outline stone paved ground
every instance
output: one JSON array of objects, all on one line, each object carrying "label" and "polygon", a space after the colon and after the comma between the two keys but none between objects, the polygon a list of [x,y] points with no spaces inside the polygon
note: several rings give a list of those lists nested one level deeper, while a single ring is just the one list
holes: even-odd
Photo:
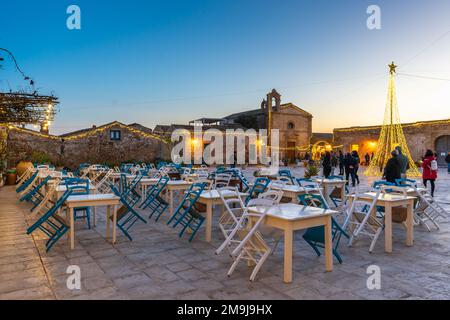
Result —
[{"label": "stone paved ground", "polygon": [[[220,243],[221,237],[218,229],[214,229],[212,245],[204,242],[203,230],[199,230],[199,235],[191,244],[185,239],[179,239],[176,232],[165,224],[166,219],[157,223],[140,224],[133,231],[134,242],[130,242],[119,233],[118,243],[114,246],[104,240],[104,215],[100,214],[97,230],[88,230],[82,220],[76,222],[76,248],[72,252],[63,239],[47,254],[44,249],[44,239],[38,234],[31,236],[25,235],[29,209],[27,205],[19,203],[13,187],[0,188],[0,299],[272,299],[450,299],[450,222],[442,223],[440,231],[430,233],[419,227],[415,231],[415,245],[409,248],[404,245],[405,234],[399,225],[394,227],[394,253],[384,254],[382,237],[378,242],[373,253],[368,253],[369,241],[359,240],[351,249],[343,243],[340,249],[345,262],[341,265],[335,263],[333,272],[325,274],[323,258],[318,258],[301,238],[301,232],[295,234],[294,279],[292,284],[284,284],[282,280],[283,250],[282,243],[263,266],[254,283],[247,281],[250,273],[245,264],[241,264],[229,279],[226,275],[230,262],[226,254],[216,256],[213,251]],[[436,196],[440,201],[446,202],[446,207],[450,212],[450,175],[442,171],[438,180]],[[370,291],[366,288],[367,266],[374,264],[380,266],[382,275],[382,289]],[[66,284],[67,277],[66,270],[69,265],[77,265],[81,267],[82,289],[73,291],[68,290]],[[296,168],[295,175],[300,176],[301,172]]]}]

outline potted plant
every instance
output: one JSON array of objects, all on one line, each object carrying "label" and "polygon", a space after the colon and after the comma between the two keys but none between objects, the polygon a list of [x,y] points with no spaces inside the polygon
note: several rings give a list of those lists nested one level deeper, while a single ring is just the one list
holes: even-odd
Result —
[{"label": "potted plant", "polygon": [[33,151],[32,155],[31,156],[31,161],[36,164],[51,164],[51,159],[49,155],[46,152],[42,151]]},{"label": "potted plant", "polygon": [[17,170],[15,168],[7,170],[6,175],[7,173],[7,185],[15,185],[17,180]]},{"label": "potted plant", "polygon": [[16,173],[18,176],[22,176],[27,170],[28,168],[33,167],[33,163],[30,160],[30,158],[26,152],[21,152],[20,154],[19,152],[19,157],[20,161],[17,163],[16,168]]},{"label": "potted plant", "polygon": [[306,168],[304,176],[307,180],[308,179],[314,176],[317,176],[319,172],[319,167],[314,164],[309,164]]}]

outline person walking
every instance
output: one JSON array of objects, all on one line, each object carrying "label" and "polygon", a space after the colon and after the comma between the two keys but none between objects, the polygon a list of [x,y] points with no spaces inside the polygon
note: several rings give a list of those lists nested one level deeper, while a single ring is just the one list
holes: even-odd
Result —
[{"label": "person walking", "polygon": [[367,152],[365,155],[365,165],[368,166],[369,166],[370,162],[370,156]]},{"label": "person walking", "polygon": [[391,157],[388,161],[384,169],[383,178],[388,182],[392,183],[396,183],[396,180],[401,178],[401,164],[399,160],[399,155],[398,150],[393,150],[391,153]]},{"label": "person walking", "polygon": [[450,173],[450,153],[449,151],[445,159],[445,160],[447,164],[448,170],[449,175]]},{"label": "person walking", "polygon": [[360,184],[360,180],[358,174],[359,167],[360,163],[360,159],[357,151],[355,151],[357,150],[353,151],[351,155],[355,159],[355,163],[354,174],[356,181],[358,185]]},{"label": "person walking", "polygon": [[338,158],[339,164],[339,175],[343,176],[344,174],[344,156],[342,151],[340,149],[339,152]]},{"label": "person walking", "polygon": [[348,152],[345,156],[344,161],[345,174],[347,182],[346,185],[348,185],[350,180],[348,179],[351,178],[353,188],[354,186],[355,188],[355,173],[356,159],[349,153]]},{"label": "person walking", "polygon": [[434,197],[435,187],[435,182],[437,178],[437,163],[436,158],[432,150],[427,150],[425,155],[423,159],[422,165],[423,171],[422,175],[423,181],[424,186],[427,188],[428,181],[430,182],[431,188],[431,196]]},{"label": "person walking", "polygon": [[323,169],[323,173],[325,177],[326,178],[328,178],[330,176],[331,170],[331,155],[329,151],[327,151],[324,156],[322,162]]},{"label": "person walking", "polygon": [[335,173],[335,169],[337,168],[338,164],[338,159],[334,151],[333,153],[332,151],[331,156],[331,175],[334,175]]},{"label": "person walking", "polygon": [[407,172],[409,161],[407,157],[402,153],[402,149],[401,146],[397,146],[395,149],[398,153],[397,159],[400,165],[401,173],[401,177],[402,179],[406,179],[407,177]]}]

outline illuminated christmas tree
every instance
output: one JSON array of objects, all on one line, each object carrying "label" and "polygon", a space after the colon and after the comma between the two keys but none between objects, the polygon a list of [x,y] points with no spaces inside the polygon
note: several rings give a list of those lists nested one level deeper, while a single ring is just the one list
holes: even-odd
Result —
[{"label": "illuminated christmas tree", "polygon": [[389,154],[398,146],[400,146],[404,155],[407,156],[409,163],[409,168],[407,174],[410,177],[416,177],[421,175],[411,156],[403,131],[399,115],[397,101],[395,83],[396,66],[393,61],[389,66],[390,70],[390,74],[387,100],[384,119],[379,138],[376,151],[373,158],[370,163],[369,167],[364,174],[367,176],[378,176],[382,175],[383,170],[391,155]]}]

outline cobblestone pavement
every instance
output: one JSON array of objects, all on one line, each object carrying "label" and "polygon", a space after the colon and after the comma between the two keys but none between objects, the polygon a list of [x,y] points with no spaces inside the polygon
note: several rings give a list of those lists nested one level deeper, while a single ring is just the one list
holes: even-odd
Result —
[{"label": "cobblestone pavement", "polygon": [[[344,262],[341,266],[335,261],[333,273],[326,273],[324,269],[324,258],[316,255],[301,238],[302,232],[295,233],[295,243],[293,284],[284,284],[282,280],[283,260],[283,244],[279,245],[263,266],[254,283],[248,281],[250,273],[245,263],[241,263],[231,277],[226,276],[231,261],[227,254],[214,255],[215,248],[221,243],[222,237],[218,229],[214,228],[212,245],[204,241],[204,230],[200,230],[193,242],[189,243],[186,238],[179,239],[176,231],[166,225],[168,214],[159,222],[150,221],[146,224],[137,224],[132,233],[134,239],[131,243],[118,231],[118,243],[114,246],[105,240],[105,224],[104,211],[100,211],[96,229],[88,230],[83,219],[76,222],[76,248],[71,252],[65,239],[60,240],[50,252],[46,253],[44,247],[45,240],[40,234],[26,235],[25,230],[30,223],[29,206],[19,202],[13,187],[0,188],[0,299],[271,299],[450,299],[450,222],[443,222],[439,231],[427,232],[421,227],[415,228],[415,243],[413,247],[404,246],[405,232],[399,224],[394,226],[393,254],[384,254],[384,240],[380,238],[373,253],[368,252],[369,243],[368,239],[360,239],[351,249],[343,242],[340,249]],[[450,176],[443,170],[437,183],[436,197],[450,212]],[[67,277],[66,270],[69,265],[77,265],[81,268],[82,290],[69,290],[66,285]],[[367,268],[371,265],[378,265],[381,269],[381,290],[367,290]],[[298,176],[303,176],[300,168],[293,171]],[[362,177],[362,186],[368,181]],[[253,170],[246,170],[250,176]]]}]

